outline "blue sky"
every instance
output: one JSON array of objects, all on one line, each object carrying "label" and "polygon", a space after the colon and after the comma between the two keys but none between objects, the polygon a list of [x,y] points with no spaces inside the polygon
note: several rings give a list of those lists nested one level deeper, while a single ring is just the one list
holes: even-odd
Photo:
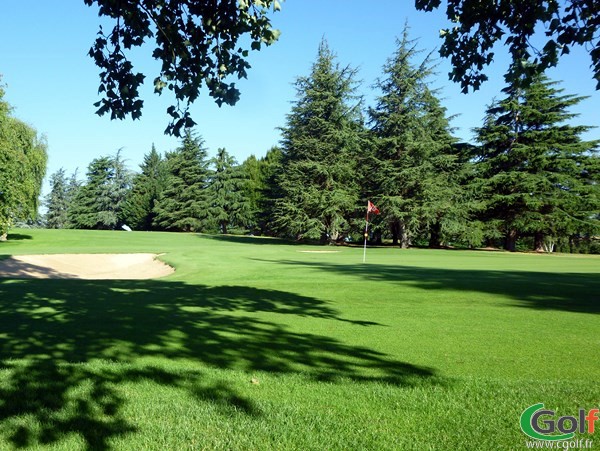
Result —
[{"label": "blue sky", "polygon": [[[142,120],[111,121],[108,116],[98,117],[92,104],[97,100],[98,70],[87,54],[97,32],[100,22],[95,9],[85,6],[82,0],[43,1],[39,0],[6,0],[2,5],[0,20],[0,73],[6,86],[6,99],[14,108],[14,114],[47,136],[49,148],[48,176],[63,166],[69,174],[77,168],[82,179],[89,162],[95,157],[112,154],[121,148],[130,168],[135,170],[154,142],[161,153],[178,146],[177,140],[162,133],[169,120],[165,112],[171,98],[167,92],[160,97],[153,94],[151,82],[159,69],[147,50],[131,56],[134,64],[147,75],[148,85],[143,92],[145,103]],[[372,104],[375,94],[371,86],[381,74],[381,67],[395,49],[395,38],[400,35],[406,19],[410,25],[412,36],[419,39],[420,47],[428,51],[440,46],[439,30],[448,26],[441,12],[427,13],[415,11],[413,0],[379,0],[375,2],[352,0],[288,0],[282,3],[282,11],[273,16],[273,24],[282,31],[280,42],[251,55],[248,79],[237,82],[243,94],[236,107],[217,107],[206,94],[193,105],[192,113],[211,155],[223,146],[241,162],[251,154],[261,156],[280,140],[277,127],[283,126],[295,94],[293,82],[296,77],[308,74],[320,41],[325,38],[341,63],[357,67],[367,104]],[[495,63],[487,72],[491,79],[475,94],[461,95],[459,86],[448,80],[449,62],[440,59],[439,74],[431,83],[437,88],[450,115],[460,115],[453,121],[457,136],[464,140],[471,140],[471,127],[480,125],[486,107],[505,85],[502,76],[506,68],[506,52],[499,47]],[[562,81],[565,92],[591,96],[572,111],[581,114],[573,123],[600,126],[600,93],[595,91],[588,56],[583,49],[574,49],[558,66],[547,73],[553,79]],[[587,133],[586,138],[600,138],[600,129]]]}]

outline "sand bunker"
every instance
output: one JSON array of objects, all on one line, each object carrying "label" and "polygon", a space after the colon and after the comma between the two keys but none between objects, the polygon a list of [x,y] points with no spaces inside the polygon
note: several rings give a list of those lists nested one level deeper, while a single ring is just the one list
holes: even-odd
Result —
[{"label": "sand bunker", "polygon": [[156,254],[140,253],[138,254],[70,254],[26,255],[14,256],[0,261],[0,278],[49,278],[72,279],[92,279],[96,280],[105,279],[151,279],[165,276],[174,272],[173,268],[158,260]]}]

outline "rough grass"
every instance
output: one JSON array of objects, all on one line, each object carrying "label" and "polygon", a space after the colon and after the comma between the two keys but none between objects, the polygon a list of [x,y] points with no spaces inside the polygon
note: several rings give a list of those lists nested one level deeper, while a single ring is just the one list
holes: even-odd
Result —
[{"label": "rough grass", "polygon": [[518,427],[519,415],[528,406],[540,402],[564,415],[573,415],[581,407],[588,409],[599,405],[600,343],[600,257],[485,252],[369,249],[366,266],[362,264],[362,249],[340,248],[338,253],[318,254],[298,252],[317,248],[258,238],[204,236],[188,234],[21,230],[12,241],[0,244],[0,254],[140,252],[166,253],[163,259],[177,268],[175,275],[154,281],[0,280],[0,448],[89,449],[523,449],[526,438]]}]

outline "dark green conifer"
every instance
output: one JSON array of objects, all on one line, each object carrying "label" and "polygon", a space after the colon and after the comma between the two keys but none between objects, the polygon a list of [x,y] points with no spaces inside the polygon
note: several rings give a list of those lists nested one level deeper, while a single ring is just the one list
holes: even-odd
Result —
[{"label": "dark green conifer", "polygon": [[436,96],[436,92],[429,88],[428,81],[434,70],[429,54],[417,65],[414,61],[421,51],[417,49],[416,41],[410,39],[406,25],[402,37],[397,43],[398,49],[382,68],[384,76],[375,84],[381,92],[375,107],[369,110],[374,140],[375,157],[371,163],[371,186],[372,198],[379,206],[382,214],[380,219],[388,224],[393,243],[407,248],[412,238],[420,232],[429,236],[429,246],[440,246],[444,234],[453,233],[467,222],[467,214],[461,202],[462,198],[458,175],[460,170],[446,110]]},{"label": "dark green conifer", "polygon": [[283,129],[281,172],[278,179],[280,194],[275,206],[276,225],[283,234],[297,238],[319,239],[323,242],[333,242],[342,239],[350,230],[350,219],[356,208],[359,198],[359,179],[356,163],[359,150],[359,137],[362,124],[360,113],[360,103],[355,95],[355,70],[349,67],[341,68],[324,40],[319,47],[317,59],[309,77],[301,77],[296,81],[297,97]]},{"label": "dark green conifer", "polygon": [[129,186],[129,176],[119,151],[115,157],[101,157],[93,160],[88,167],[86,182],[78,188],[72,206],[69,210],[68,215],[70,225],[75,228],[92,229],[115,229],[122,220],[122,209]]},{"label": "dark green conifer", "polygon": [[208,230],[208,214],[209,202],[207,189],[211,174],[208,166],[207,151],[203,146],[203,142],[201,138],[193,134],[191,130],[187,129],[182,140],[180,147],[173,152],[167,153],[166,157],[168,173],[166,187],[155,206],[155,224],[159,227],[167,230],[191,232]]},{"label": "dark green conifer", "polygon": [[144,161],[140,166],[141,172],[133,178],[132,187],[124,207],[124,215],[125,221],[128,225],[137,230],[152,230],[156,229],[155,220],[156,215],[154,208],[162,192],[166,186],[167,173],[165,160],[163,160],[153,144],[150,152],[144,156]]},{"label": "dark green conifer", "polygon": [[599,141],[583,141],[580,136],[591,127],[570,125],[566,122],[576,116],[567,110],[581,101],[582,97],[562,94],[563,90],[556,88],[557,83],[549,81],[543,74],[535,76],[531,84],[518,87],[511,85],[504,89],[505,98],[493,104],[487,111],[483,126],[476,129],[477,138],[481,146],[476,154],[479,173],[479,187],[486,206],[483,217],[499,235],[504,236],[504,245],[507,250],[515,250],[518,237],[533,237],[535,251],[543,251],[545,241],[580,233],[589,234],[599,230],[599,222],[593,217],[600,207],[597,179],[593,154],[598,151]]}]

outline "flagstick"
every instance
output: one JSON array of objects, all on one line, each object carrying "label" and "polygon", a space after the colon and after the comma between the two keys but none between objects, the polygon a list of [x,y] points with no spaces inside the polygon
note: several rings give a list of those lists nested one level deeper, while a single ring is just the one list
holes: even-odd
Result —
[{"label": "flagstick", "polygon": [[364,237],[364,242],[363,259],[363,263],[367,262],[366,261],[366,249],[367,245],[368,229],[368,213],[367,211],[366,223]]},{"label": "flagstick", "polygon": [[366,253],[368,234],[369,216],[369,212],[373,211],[376,215],[380,213],[378,208],[368,200],[367,203],[366,222],[365,227],[364,240],[363,259],[363,263],[367,262],[366,261]]}]

